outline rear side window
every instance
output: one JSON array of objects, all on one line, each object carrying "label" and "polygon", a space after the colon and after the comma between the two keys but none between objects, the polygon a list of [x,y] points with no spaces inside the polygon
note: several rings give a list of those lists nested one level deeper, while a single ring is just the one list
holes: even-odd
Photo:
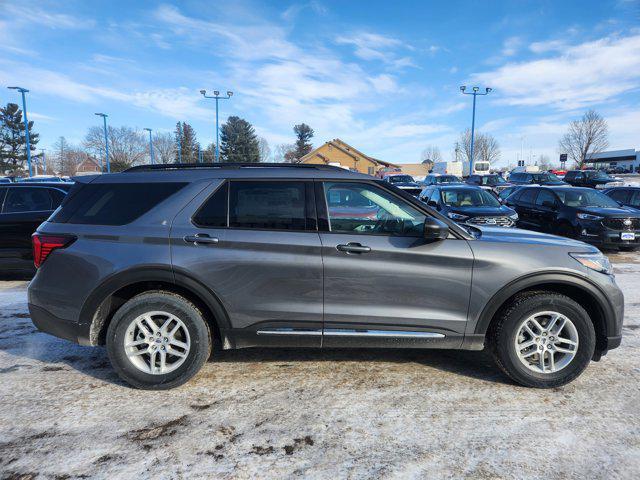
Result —
[{"label": "rear side window", "polygon": [[614,190],[610,193],[609,194],[610,198],[621,203],[626,203],[628,199],[629,194],[629,190],[620,189],[618,190]]},{"label": "rear side window", "polygon": [[15,188],[10,188],[6,196],[3,208],[3,213],[13,213],[39,211],[47,211],[52,210],[52,199],[48,192],[48,188],[28,187],[17,187]]},{"label": "rear side window", "polygon": [[222,186],[217,189],[205,202],[193,218],[194,223],[199,226],[206,227],[227,227],[228,183],[225,182]]},{"label": "rear side window", "polygon": [[133,221],[182,188],[187,183],[104,183],[102,184],[87,184],[76,190],[71,192],[59,211],[52,217],[51,222],[64,223],[106,225],[123,225]]},{"label": "rear side window", "polygon": [[525,189],[520,195],[517,200],[521,203],[533,204],[536,194],[536,189],[530,188],[529,189]]},{"label": "rear side window", "polygon": [[249,182],[232,182],[230,186],[229,201],[229,227],[259,229],[282,230],[305,230],[306,226],[305,191],[305,186],[303,182],[247,181]]}]

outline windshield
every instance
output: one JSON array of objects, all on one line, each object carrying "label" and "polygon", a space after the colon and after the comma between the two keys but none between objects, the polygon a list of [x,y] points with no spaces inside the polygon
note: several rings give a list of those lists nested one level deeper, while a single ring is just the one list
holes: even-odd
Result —
[{"label": "windshield", "polygon": [[391,183],[412,183],[416,181],[411,177],[412,176],[407,175],[394,175],[388,177],[388,181]]},{"label": "windshield", "polygon": [[441,194],[443,203],[452,207],[481,207],[485,206],[492,207],[500,207],[500,203],[496,200],[494,196],[484,190],[468,188],[470,189],[457,189],[443,190]]},{"label": "windshield", "polygon": [[482,178],[482,184],[484,185],[493,186],[506,183],[506,182],[503,178],[498,175],[489,175],[491,176],[486,176]]},{"label": "windshield", "polygon": [[461,183],[461,179],[456,176],[452,175],[441,175],[443,176],[436,177],[436,182],[439,183]]},{"label": "windshield", "polygon": [[534,183],[559,183],[563,182],[555,175],[550,173],[544,173],[540,174],[532,174],[532,178]]},{"label": "windshield", "polygon": [[563,204],[572,207],[593,207],[614,208],[618,208],[620,207],[618,203],[607,196],[595,190],[587,189],[567,189],[565,190],[554,190],[559,197]]}]

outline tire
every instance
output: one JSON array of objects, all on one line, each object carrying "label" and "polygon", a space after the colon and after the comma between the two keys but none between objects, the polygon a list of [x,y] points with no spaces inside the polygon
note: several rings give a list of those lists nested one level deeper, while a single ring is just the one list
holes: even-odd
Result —
[{"label": "tire", "polygon": [[[567,296],[547,291],[534,291],[519,295],[499,313],[495,323],[490,330],[489,337],[495,361],[502,371],[514,381],[524,386],[538,388],[550,388],[565,385],[578,377],[587,366],[594,355],[596,340],[594,325],[586,311],[577,303]],[[558,315],[555,325],[559,327],[563,317],[570,322],[562,322],[565,327],[553,338],[555,327],[543,337],[528,319],[534,318],[538,324],[544,326],[545,320],[549,324],[554,317],[553,313]],[[530,342],[544,342],[544,344],[535,343],[523,350],[516,346],[516,339],[523,345]],[[535,335],[530,338],[523,324],[526,320]],[[568,345],[563,339],[574,338],[577,346]],[[542,367],[540,363],[539,347],[550,349],[542,351]],[[518,354],[518,349],[528,358],[522,360]],[[549,338],[555,339],[558,343],[550,345]],[[558,349],[571,350],[571,353],[562,353]],[[555,360],[551,367],[551,358]],[[532,351],[536,353],[528,356]]]},{"label": "tire", "polygon": [[[197,374],[210,356],[212,343],[210,329],[201,312],[193,303],[175,293],[166,291],[150,291],[135,296],[120,307],[110,323],[107,331],[106,342],[108,355],[114,369],[125,382],[138,389],[163,390],[174,388],[185,383]],[[150,318],[157,330],[149,322]]]}]

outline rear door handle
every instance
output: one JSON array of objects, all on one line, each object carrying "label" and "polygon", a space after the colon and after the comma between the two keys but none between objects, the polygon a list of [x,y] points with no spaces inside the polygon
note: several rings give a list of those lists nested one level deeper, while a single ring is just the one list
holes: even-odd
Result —
[{"label": "rear door handle", "polygon": [[371,251],[371,247],[361,245],[360,243],[350,243],[346,244],[340,244],[336,246],[337,250],[340,251],[353,254],[358,254],[367,253]]},{"label": "rear door handle", "polygon": [[219,241],[219,239],[215,237],[211,237],[207,234],[196,234],[194,235],[185,235],[182,239],[187,243],[193,243],[194,245],[203,244],[217,244]]}]

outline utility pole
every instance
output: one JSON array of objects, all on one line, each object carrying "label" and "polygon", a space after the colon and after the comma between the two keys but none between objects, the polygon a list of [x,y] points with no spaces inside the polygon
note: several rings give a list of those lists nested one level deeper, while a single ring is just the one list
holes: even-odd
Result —
[{"label": "utility pole", "polygon": [[26,153],[28,166],[29,177],[33,176],[32,175],[31,155],[30,146],[29,121],[28,123],[26,104],[26,98],[25,94],[29,92],[29,90],[21,87],[14,87],[7,87],[10,89],[16,90],[20,92],[22,97],[23,109],[23,116],[25,128],[26,149]]},{"label": "utility pole", "polygon": [[461,86],[460,91],[464,94],[473,95],[473,106],[472,121],[471,134],[470,157],[470,163],[469,174],[473,174],[474,152],[474,136],[475,122],[476,100],[477,95],[485,96],[493,90],[489,87],[485,88],[485,93],[479,93],[479,87],[472,87],[472,92],[466,92],[466,86]]},{"label": "utility pole", "polygon": [[215,160],[217,162],[219,162],[219,127],[218,118],[219,114],[218,101],[223,100],[230,99],[233,93],[232,91],[227,91],[227,97],[221,97],[219,91],[215,90],[213,96],[206,96],[206,90],[202,89],[200,92],[204,98],[208,98],[215,99],[216,103],[216,127]]}]

